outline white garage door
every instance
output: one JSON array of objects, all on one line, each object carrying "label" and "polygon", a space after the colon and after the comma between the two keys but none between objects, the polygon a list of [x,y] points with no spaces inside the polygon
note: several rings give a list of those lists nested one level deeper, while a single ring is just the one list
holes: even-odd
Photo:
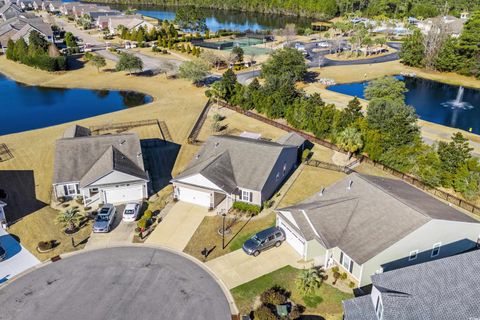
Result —
[{"label": "white garage door", "polygon": [[205,192],[188,188],[184,187],[177,187],[177,196],[179,200],[198,205],[206,207],[210,207],[211,203],[211,197],[209,192]]},{"label": "white garage door", "polygon": [[278,219],[278,226],[285,232],[286,238],[287,243],[288,243],[303,257],[304,257],[305,251],[305,240],[298,235],[286,224],[280,219]]},{"label": "white garage door", "polygon": [[123,203],[142,200],[144,196],[143,189],[143,185],[136,185],[138,186],[121,187],[117,187],[119,188],[105,190],[105,199],[106,203]]}]

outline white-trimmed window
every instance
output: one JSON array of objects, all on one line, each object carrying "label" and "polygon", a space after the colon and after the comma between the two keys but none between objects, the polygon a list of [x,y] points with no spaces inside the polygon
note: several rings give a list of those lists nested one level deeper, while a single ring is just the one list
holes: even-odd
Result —
[{"label": "white-trimmed window", "polygon": [[345,254],[342,252],[340,252],[340,264],[350,273],[352,273],[353,269],[353,260]]},{"label": "white-trimmed window", "polygon": [[252,192],[246,190],[242,190],[241,195],[241,200],[247,202],[251,202],[252,200]]},{"label": "white-trimmed window", "polygon": [[76,184],[66,184],[68,185],[64,185],[64,192],[66,196],[69,196],[78,194],[77,189],[77,188]]},{"label": "white-trimmed window", "polygon": [[439,243],[435,243],[432,248],[431,256],[432,258],[438,256],[440,252],[441,245],[440,241]]},{"label": "white-trimmed window", "polygon": [[412,261],[416,259],[417,259],[418,254],[419,250],[413,250],[415,251],[411,251],[409,254],[409,256],[408,261]]}]

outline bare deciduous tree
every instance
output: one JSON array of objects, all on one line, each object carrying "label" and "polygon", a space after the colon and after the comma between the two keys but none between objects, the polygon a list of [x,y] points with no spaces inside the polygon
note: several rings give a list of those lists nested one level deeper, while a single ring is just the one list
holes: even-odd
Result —
[{"label": "bare deciduous tree", "polygon": [[434,69],[434,60],[437,55],[443,44],[446,40],[448,36],[447,31],[447,26],[443,18],[440,17],[432,20],[432,24],[430,29],[427,34],[423,38],[423,43],[425,50],[425,66],[429,69]]}]

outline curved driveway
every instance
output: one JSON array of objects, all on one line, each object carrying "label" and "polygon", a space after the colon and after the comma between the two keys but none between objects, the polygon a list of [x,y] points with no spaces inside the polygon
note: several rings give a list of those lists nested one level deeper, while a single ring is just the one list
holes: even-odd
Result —
[{"label": "curved driveway", "polygon": [[196,263],[177,254],[165,250],[142,247],[119,247],[90,251],[74,255],[47,265],[18,278],[0,289],[0,319],[28,320],[32,319],[41,320],[132,319],[205,320],[223,320],[232,319],[228,302],[220,286],[210,274]]}]

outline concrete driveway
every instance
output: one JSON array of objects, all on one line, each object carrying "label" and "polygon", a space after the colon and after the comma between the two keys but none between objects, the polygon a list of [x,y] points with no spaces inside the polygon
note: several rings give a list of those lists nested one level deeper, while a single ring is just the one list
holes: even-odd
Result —
[{"label": "concrete driveway", "polygon": [[302,268],[308,266],[301,262],[299,254],[295,252],[293,248],[285,242],[280,247],[267,250],[262,252],[259,256],[255,257],[247,255],[240,249],[205,263],[225,284],[229,289],[233,288],[279,269],[287,265],[291,265],[297,268]]},{"label": "concrete driveway", "polygon": [[167,250],[135,246],[88,251],[72,255],[57,262],[47,264],[9,283],[0,290],[1,319],[30,320],[59,320],[110,319],[120,320],[135,319],[150,320],[157,319],[180,320],[230,320],[234,305],[228,292],[214,277],[211,273],[195,260]]},{"label": "concrete driveway", "polygon": [[146,243],[165,246],[174,249],[181,251],[185,248],[194,233],[204,218],[209,213],[206,208],[180,201],[175,203],[166,216],[147,239]]},{"label": "concrete driveway", "polygon": [[2,228],[0,228],[0,242],[2,246],[6,251],[6,256],[4,260],[0,262],[0,284],[5,282],[12,277],[40,263],[40,261],[27,250],[16,240],[8,233]]},{"label": "concrete driveway", "polygon": [[[136,222],[129,222],[127,223],[122,221],[122,216],[125,205],[116,206],[116,215],[112,230],[107,233],[91,233],[90,237],[86,245],[86,249],[101,248],[105,248],[118,245],[130,244],[133,240],[135,227],[136,227]],[[138,214],[141,215],[142,211]]]}]

